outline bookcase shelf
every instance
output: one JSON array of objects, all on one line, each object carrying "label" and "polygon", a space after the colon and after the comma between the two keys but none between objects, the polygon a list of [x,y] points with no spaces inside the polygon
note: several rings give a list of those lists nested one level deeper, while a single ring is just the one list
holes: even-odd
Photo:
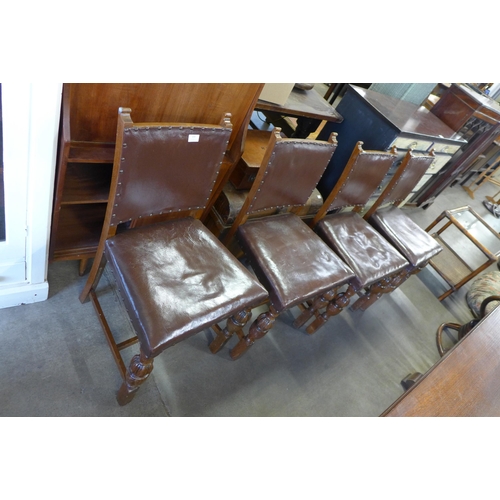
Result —
[{"label": "bookcase shelf", "polygon": [[126,83],[97,84],[65,83],[63,87],[61,116],[51,232],[50,260],[80,260],[80,275],[85,273],[87,260],[95,255],[107,207],[114,155],[118,111],[120,107],[132,109],[133,120],[138,123],[185,123],[218,124],[227,113],[231,113],[232,132],[219,177],[212,193],[212,200],[217,198],[241,154],[251,115],[263,86],[259,83],[239,83],[235,84],[215,83],[156,83],[152,84]]}]

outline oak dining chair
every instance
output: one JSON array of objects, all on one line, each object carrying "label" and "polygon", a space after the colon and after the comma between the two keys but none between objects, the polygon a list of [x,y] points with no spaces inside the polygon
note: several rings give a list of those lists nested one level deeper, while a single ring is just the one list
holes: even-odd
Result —
[{"label": "oak dining chair", "polygon": [[[310,300],[312,310],[334,299],[340,291],[354,276],[352,271],[308,226],[294,211],[303,208],[317,184],[336,149],[336,134],[332,134],[327,142],[302,139],[289,139],[281,137],[280,128],[275,128],[272,133],[253,185],[234,223],[224,237],[224,244],[229,245],[236,238],[257,277],[269,293],[268,307],[251,325],[247,335],[238,335],[239,341],[230,351],[231,358],[236,359],[243,355],[255,342],[267,334],[280,314]],[[215,354],[232,337],[227,329],[225,334],[218,332],[210,347]],[[266,213],[271,209],[282,209],[285,213],[257,216]]]},{"label": "oak dining chair", "polygon": [[[339,180],[325,200],[312,222],[311,226],[316,232],[344,261],[354,272],[355,278],[345,292],[345,300],[357,294],[359,298],[350,306],[354,310],[365,310],[385,293],[389,293],[397,287],[403,278],[408,261],[359,214],[364,208],[394,163],[397,157],[395,147],[390,152],[363,150],[360,140],[356,145]],[[311,308],[304,312],[303,318],[305,322],[314,317],[313,321],[307,328],[308,333],[313,333],[327,321],[337,311],[331,301],[321,314]]]},{"label": "oak dining chair", "polygon": [[406,268],[402,282],[423,269],[443,248],[433,237],[415,223],[399,206],[408,196],[412,190],[432,164],[435,159],[433,150],[428,155],[416,154],[409,150],[406,154],[390,182],[379,197],[363,217],[383,236],[408,260],[409,264]]},{"label": "oak dining chair", "polygon": [[[231,133],[230,115],[226,114],[220,125],[176,123],[133,123],[130,109],[120,107],[109,202],[96,256],[86,284],[80,296],[82,303],[90,296],[123,381],[117,395],[118,404],[128,404],[153,370],[154,358],[171,346],[223,320],[227,320],[224,330],[233,331],[243,327],[251,309],[267,299],[267,291],[199,220],[210,199]],[[118,293],[123,301],[136,336],[117,344],[98,298],[97,285],[107,263],[114,277]],[[120,351],[139,342],[139,353],[133,356],[127,369]],[[159,215],[165,219],[157,223]]]}]

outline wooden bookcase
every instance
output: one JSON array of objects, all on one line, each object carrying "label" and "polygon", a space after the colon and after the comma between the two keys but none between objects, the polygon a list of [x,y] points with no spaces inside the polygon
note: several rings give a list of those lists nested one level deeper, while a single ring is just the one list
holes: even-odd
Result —
[{"label": "wooden bookcase", "polygon": [[230,112],[233,130],[215,189],[212,194],[212,200],[216,199],[241,156],[251,114],[264,84],[63,84],[63,94],[51,236],[50,260],[80,260],[80,275],[85,272],[87,261],[94,256],[100,236],[108,199],[114,153],[118,107],[130,107],[135,122],[174,122],[218,124],[225,113]]}]

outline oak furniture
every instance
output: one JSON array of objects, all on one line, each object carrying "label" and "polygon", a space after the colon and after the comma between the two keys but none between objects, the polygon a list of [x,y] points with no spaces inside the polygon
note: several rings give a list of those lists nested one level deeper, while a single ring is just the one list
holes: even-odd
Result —
[{"label": "oak furniture", "polygon": [[466,85],[453,83],[443,94],[438,102],[429,111],[453,130],[463,136],[467,141],[467,145],[461,148],[460,154],[455,155],[445,171],[441,175],[434,178],[419,192],[415,202],[420,206],[428,205],[447,187],[460,180],[461,176],[467,173],[479,156],[486,151],[500,134],[500,105],[492,99],[473,90]]},{"label": "oak furniture", "polygon": [[407,391],[386,410],[380,415],[386,417],[500,417],[500,341],[497,328],[500,321],[500,307],[497,307],[483,319],[457,344],[449,351]]},{"label": "oak furniture", "polygon": [[233,129],[227,146],[218,180],[213,188],[212,197],[216,198],[228,179],[241,154],[252,111],[264,84],[186,83],[171,84],[163,83],[148,84],[128,83],[97,84],[91,83],[72,83],[63,85],[62,108],[50,248],[50,260],[80,260],[80,274],[84,273],[88,259],[92,258],[96,251],[108,201],[115,145],[118,107],[128,107],[133,108],[137,122],[170,122],[217,123],[225,111],[232,114]]},{"label": "oak furniture", "polygon": [[[288,137],[305,138],[318,127],[319,123],[324,120],[338,123],[342,122],[343,118],[340,113],[314,89],[306,90],[302,90],[293,88],[287,100],[284,105],[280,105],[259,99],[256,104],[255,109],[261,111],[265,114],[267,121],[281,128]],[[293,117],[299,119],[295,131],[284,122],[283,117]],[[328,136],[324,139],[327,140]]]},{"label": "oak furniture", "polygon": [[[245,148],[229,179],[230,183],[238,190],[249,190],[252,186],[261,165],[261,162],[267,148],[272,131],[251,129],[247,133],[245,144]],[[280,134],[284,139],[286,136],[282,131]]]},{"label": "oak furniture", "polygon": [[[360,140],[356,145],[341,177],[312,221],[311,226],[315,231],[342,259],[353,271],[355,276],[342,296],[342,300],[348,304],[353,295],[358,294],[358,298],[351,307],[355,309],[365,310],[384,294],[392,291],[403,281],[408,262],[400,253],[367,222],[359,214],[382,179],[392,166],[397,157],[395,149],[390,152],[372,151],[364,151]],[[334,298],[321,306],[326,310],[319,315],[320,308],[307,307],[294,325],[301,326],[314,317],[313,321],[306,329],[308,333],[313,333],[331,317],[339,312],[338,299]]]},{"label": "oak furniture", "polygon": [[[129,109],[120,108],[109,200],[94,263],[79,299],[83,302],[90,296],[123,380],[117,396],[120,406],[129,403],[152,371],[154,358],[170,346],[229,317],[224,332],[240,331],[250,316],[250,309],[266,300],[267,292],[258,282],[225,248],[199,220],[210,200],[210,193],[216,181],[232,132],[228,114],[220,125],[175,123],[132,123]],[[106,263],[111,268],[117,287],[137,336],[117,344],[101,307],[96,289]],[[119,352],[137,342],[141,352],[133,357],[127,370]],[[158,215],[167,215],[169,219],[159,223],[148,224]],[[141,225],[135,226],[136,219],[143,221]]]},{"label": "oak furniture", "polygon": [[[433,163],[405,202],[415,203],[418,193],[436,176],[446,171],[448,162],[454,153],[467,143],[462,137],[423,106],[417,106],[409,102],[400,100],[369,90],[349,85],[345,94],[336,109],[343,117],[342,123],[327,123],[318,135],[318,139],[323,139],[333,132],[338,132],[339,146],[318,186],[320,192],[325,199],[339,179],[357,142],[363,141],[365,149],[385,151],[396,146],[399,161],[411,147],[415,152],[426,154],[433,148],[436,156]],[[373,194],[374,199],[378,197],[394,172],[394,167]]]},{"label": "oak furniture", "polygon": [[[354,277],[352,271],[341,260],[293,211],[302,208],[309,198],[336,148],[336,141],[333,134],[328,141],[314,141],[303,139],[282,139],[279,128],[272,134],[256,179],[234,223],[223,239],[227,245],[236,237],[259,280],[269,292],[268,310],[260,315],[252,324],[246,336],[239,336],[239,341],[229,352],[233,359],[239,358],[258,340],[265,336],[281,313],[309,300],[313,302],[311,310],[340,295],[340,289]],[[231,331],[219,332],[209,348],[216,353],[230,338]],[[285,214],[265,216],[250,219],[248,215],[266,213],[270,208],[287,207],[293,210]]]},{"label": "oak furniture", "polygon": [[[254,109],[263,111],[267,118],[267,121],[279,127],[283,137],[306,138],[323,120],[335,122],[342,122],[342,117],[315,89],[303,90],[293,88],[284,106],[259,99]],[[262,130],[248,130],[244,150],[241,157],[234,170],[230,180],[237,189],[250,189],[260,165],[261,160],[269,140],[270,132]],[[295,131],[283,121],[285,116],[298,118],[297,125]],[[286,134],[282,131],[286,128]]]},{"label": "oak furniture", "polygon": [[[237,190],[231,183],[227,183],[212,207],[210,215],[205,224],[216,236],[222,239],[226,233],[232,226],[248,195],[249,190]],[[323,199],[315,188],[303,208],[294,208],[294,213],[305,220],[312,219],[323,203]],[[283,213],[290,211],[292,207],[278,207],[270,209],[267,213],[249,214],[249,219],[253,216],[271,215]]]},{"label": "oak furniture", "polygon": [[429,155],[416,155],[409,150],[398,169],[380,197],[375,202],[363,217],[408,260],[409,264],[405,270],[404,280],[417,273],[427,265],[432,258],[442,251],[441,245],[425,231],[406,215],[398,206],[403,202],[428,169],[434,160],[433,150]]},{"label": "oak furniture", "polygon": [[430,233],[434,228],[435,232],[430,234],[443,248],[443,252],[433,257],[429,262],[432,268],[442,277],[450,288],[438,297],[440,302],[453,293],[492,264],[497,261],[500,254],[500,235],[476,212],[469,205],[442,212],[424,231]]},{"label": "oak furniture", "polygon": [[477,189],[479,189],[484,182],[490,182],[495,185],[500,186],[500,182],[495,178],[495,174],[500,170],[500,156],[489,165],[486,165],[473,179],[469,184],[470,185],[461,184],[463,189],[467,192],[472,199],[474,199],[474,194]]}]

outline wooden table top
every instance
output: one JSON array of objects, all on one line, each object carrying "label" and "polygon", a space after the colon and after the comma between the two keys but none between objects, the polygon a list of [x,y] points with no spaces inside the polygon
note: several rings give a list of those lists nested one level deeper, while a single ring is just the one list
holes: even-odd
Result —
[{"label": "wooden table top", "polygon": [[442,358],[413,386],[381,415],[391,417],[403,416],[462,417],[500,417],[500,307],[497,307],[489,314],[461,341]]},{"label": "wooden table top", "polygon": [[344,119],[315,89],[305,90],[293,89],[290,94],[286,102],[283,106],[258,99],[255,110],[270,111],[280,113],[285,116],[310,118],[340,123]]},{"label": "wooden table top", "polygon": [[402,100],[376,92],[351,85],[349,86],[356,92],[352,95],[357,95],[372,107],[379,115],[393,126],[400,133],[438,139],[442,142],[453,143],[463,145],[467,143],[462,136],[454,131],[423,106],[418,106],[410,102]]}]

